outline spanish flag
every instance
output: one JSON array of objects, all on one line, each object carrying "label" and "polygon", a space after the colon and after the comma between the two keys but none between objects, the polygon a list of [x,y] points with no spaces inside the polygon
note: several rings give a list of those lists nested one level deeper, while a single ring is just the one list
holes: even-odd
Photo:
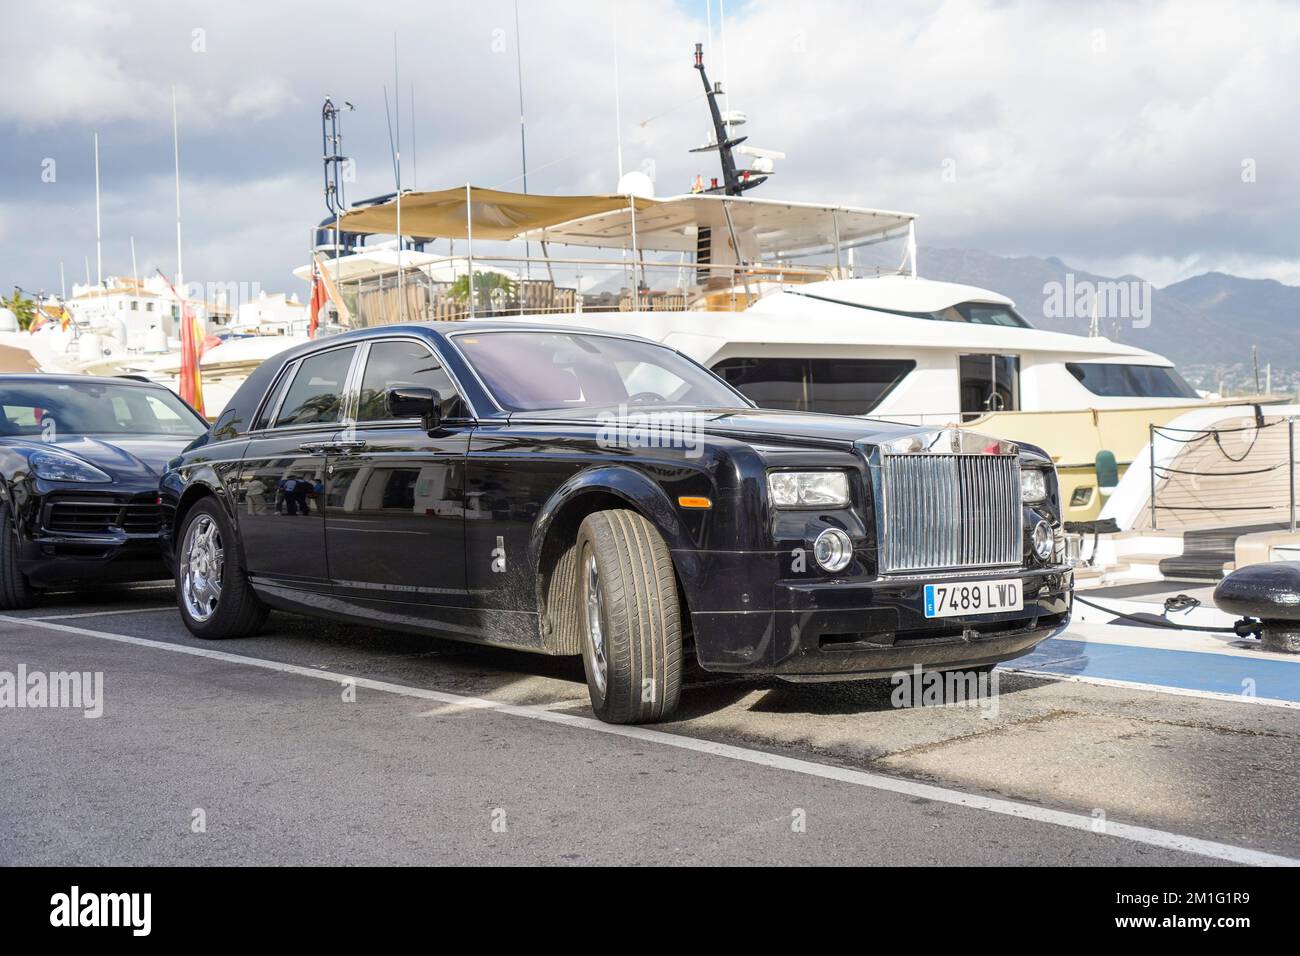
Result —
[{"label": "spanish flag", "polygon": [[204,338],[198,326],[198,319],[190,310],[187,303],[181,302],[181,363],[179,384],[181,397],[202,415],[206,415],[203,397],[200,359],[204,344]]},{"label": "spanish flag", "polygon": [[204,347],[204,338],[198,324],[198,318],[189,310],[188,302],[181,297],[160,269],[158,274],[164,278],[179,304],[180,310],[181,364],[179,376],[179,396],[202,415],[206,415],[203,399],[200,360]]}]

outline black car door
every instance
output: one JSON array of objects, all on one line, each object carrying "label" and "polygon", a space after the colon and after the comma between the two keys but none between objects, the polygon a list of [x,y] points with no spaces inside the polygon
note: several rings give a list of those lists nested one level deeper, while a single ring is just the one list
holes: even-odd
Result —
[{"label": "black car door", "polygon": [[[464,619],[467,602],[464,554],[465,458],[473,425],[466,406],[440,360],[425,342],[416,337],[404,336],[364,343],[359,366],[355,422],[342,430],[328,459],[323,497],[329,570],[335,598],[392,623],[440,623],[455,626]],[[418,419],[393,419],[386,402],[388,388],[405,385],[432,388],[441,396],[441,427],[430,434]]]},{"label": "black car door", "polygon": [[282,592],[283,597],[313,603],[329,590],[323,503],[323,492],[327,464],[326,451],[341,429],[349,375],[359,347],[350,345],[326,349],[301,358],[285,369],[255,424],[240,467],[238,514],[239,529],[249,576],[259,587]]}]

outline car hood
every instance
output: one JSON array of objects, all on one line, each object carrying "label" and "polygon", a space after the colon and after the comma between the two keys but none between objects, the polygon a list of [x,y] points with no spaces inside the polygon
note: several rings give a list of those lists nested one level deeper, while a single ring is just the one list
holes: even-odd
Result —
[{"label": "car hood", "polygon": [[707,414],[702,423],[703,429],[709,433],[779,445],[833,444],[838,446],[875,438],[892,436],[908,430],[909,426],[858,417],[768,409],[739,409]]},{"label": "car hood", "polygon": [[[937,432],[954,432],[950,426],[924,426],[860,417],[759,408],[702,408],[691,406],[631,406],[588,407],[511,414],[510,421],[522,424],[532,421],[567,422],[587,424],[607,428],[622,422],[623,427],[636,428],[643,422],[659,422],[659,427],[683,428],[769,447],[830,447],[862,451],[870,446],[909,436],[918,436],[932,442]],[[1041,448],[1022,442],[1016,442],[1021,452],[1047,461],[1051,460]],[[982,438],[977,432],[962,432],[966,444]]]},{"label": "car hood", "polygon": [[525,423],[531,420],[568,421],[607,426],[624,415],[630,428],[641,418],[662,423],[680,422],[680,427],[697,429],[707,434],[770,445],[806,446],[811,445],[845,447],[862,440],[882,439],[900,434],[914,427],[866,418],[762,408],[703,408],[692,406],[627,406],[589,407],[513,414],[511,422]]},{"label": "car hood", "polygon": [[104,471],[117,481],[121,481],[137,478],[155,482],[163,472],[168,461],[178,455],[193,439],[186,436],[116,436],[111,439],[73,435],[60,437],[53,441],[30,441],[8,442],[32,450],[53,450],[77,457]]}]

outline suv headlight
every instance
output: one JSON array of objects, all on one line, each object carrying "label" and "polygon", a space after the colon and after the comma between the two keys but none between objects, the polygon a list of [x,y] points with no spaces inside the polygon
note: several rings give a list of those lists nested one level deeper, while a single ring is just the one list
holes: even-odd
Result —
[{"label": "suv headlight", "polygon": [[29,464],[38,477],[47,480],[81,482],[112,482],[112,477],[92,465],[71,456],[42,451],[38,451],[29,456]]},{"label": "suv headlight", "polygon": [[1021,473],[1021,483],[1022,501],[1026,503],[1036,503],[1044,501],[1048,498],[1048,484],[1046,471],[1038,468],[1025,468]]},{"label": "suv headlight", "polygon": [[845,506],[850,502],[848,476],[844,471],[817,471],[809,472],[787,471],[774,471],[767,474],[769,499],[774,506],[784,508]]}]

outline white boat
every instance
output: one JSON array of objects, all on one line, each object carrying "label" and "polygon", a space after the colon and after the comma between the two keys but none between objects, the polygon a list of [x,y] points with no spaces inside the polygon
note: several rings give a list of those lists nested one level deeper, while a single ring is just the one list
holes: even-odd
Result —
[{"label": "white boat", "polygon": [[[325,260],[358,326],[398,321],[396,302],[405,300],[408,320],[511,316],[641,334],[671,345],[726,378],[759,404],[961,427],[1040,445],[1053,454],[1061,479],[1066,521],[1095,518],[1107,493],[1147,441],[1149,428],[1207,403],[1164,356],[1107,339],[1034,329],[1016,310],[1014,302],[994,291],[922,278],[916,273],[915,218],[903,212],[713,195],[688,195],[665,198],[531,196],[470,188],[403,195],[403,229],[456,244],[453,256],[406,250],[400,273],[392,247]],[[902,248],[898,270],[865,275],[850,264],[854,249],[893,241]],[[395,201],[343,216],[343,229],[379,233],[395,228]],[[490,270],[513,277],[487,296],[465,297],[469,271],[478,277]]]}]

